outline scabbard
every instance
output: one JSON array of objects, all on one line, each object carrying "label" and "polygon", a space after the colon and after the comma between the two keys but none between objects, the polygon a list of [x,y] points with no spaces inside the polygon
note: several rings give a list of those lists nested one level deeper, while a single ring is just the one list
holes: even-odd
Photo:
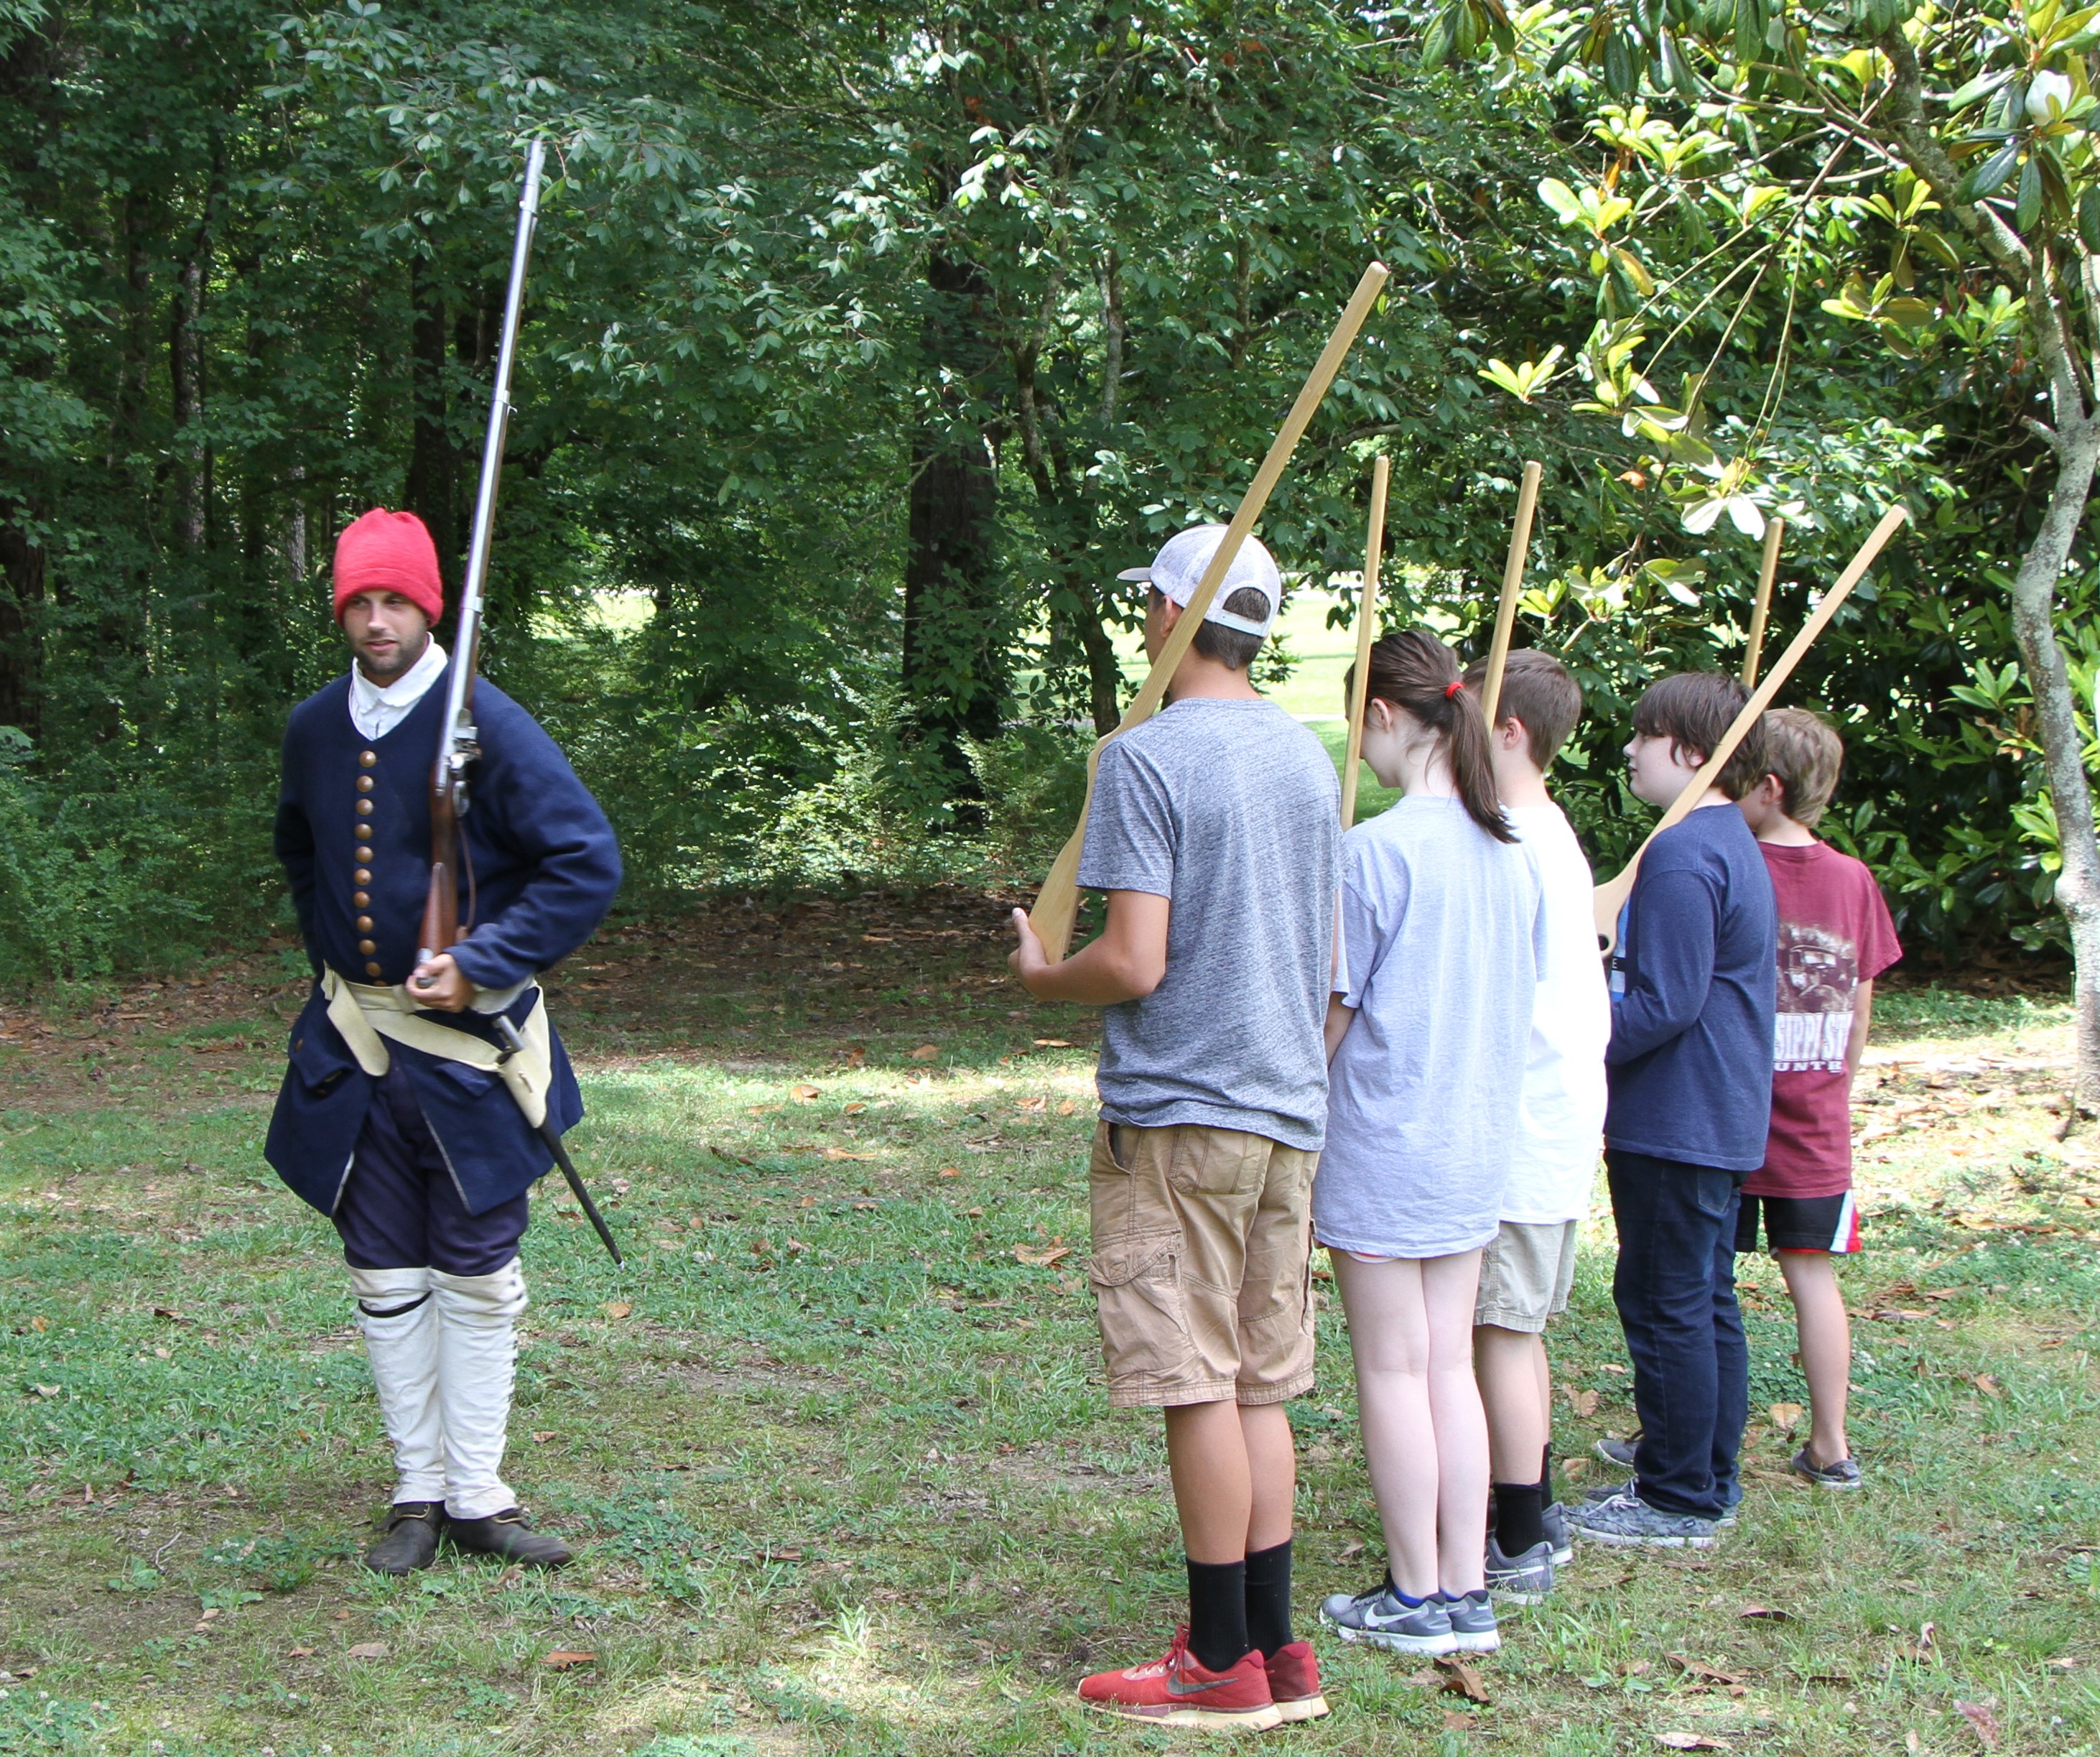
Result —
[{"label": "scabbard", "polygon": [[[549,1151],[576,1199],[616,1266],[624,1265],[623,1256],[607,1223],[589,1194],[549,1115],[537,1125],[537,1132]],[[522,1052],[525,1046],[521,1035],[508,1016],[500,1013],[494,1016],[494,1026],[506,1044],[506,1055]]]}]

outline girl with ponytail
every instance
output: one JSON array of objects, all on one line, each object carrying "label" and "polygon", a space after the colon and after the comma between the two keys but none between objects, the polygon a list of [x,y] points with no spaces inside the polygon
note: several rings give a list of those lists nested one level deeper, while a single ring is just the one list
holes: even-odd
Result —
[{"label": "girl with ponytail", "polygon": [[1496,792],[1487,727],[1452,651],[1425,630],[1387,636],[1372,646],[1362,753],[1381,783],[1405,797],[1343,838],[1340,940],[1327,1031],[1330,1068],[1326,1143],[1312,1192],[1315,1238],[1329,1249],[1348,1320],[1368,1468],[1389,1557],[1384,1579],[1365,1592],[1329,1598],[1321,1616],[1345,1639],[1412,1654],[1492,1651],[1500,1642],[1484,1575],[1489,1467],[1487,1432],[1470,1357],[1481,1249],[1496,1237],[1515,1145],[1518,1100],[1545,947],[1542,885],[1533,857],[1510,827]]}]

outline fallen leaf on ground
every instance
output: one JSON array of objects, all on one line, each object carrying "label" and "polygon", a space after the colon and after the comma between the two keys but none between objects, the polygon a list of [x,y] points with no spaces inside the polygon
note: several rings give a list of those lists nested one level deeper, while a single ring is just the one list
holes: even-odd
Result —
[{"label": "fallen leaf on ground", "polygon": [[942,1179],[955,1179],[962,1176],[963,1173],[960,1168],[951,1166],[942,1168],[937,1175]]},{"label": "fallen leaf on ground", "polygon": [[[49,1327],[48,1318],[41,1315],[32,1317],[29,1326],[33,1331],[40,1333],[46,1331]],[[164,1315],[157,1309],[156,1315]],[[164,1314],[171,1317],[174,1315],[170,1313]]]},{"label": "fallen leaf on ground", "polygon": [[1590,1468],[1589,1460],[1586,1459],[1573,1459],[1563,1461],[1560,1463],[1563,1477],[1572,1481],[1586,1474]]},{"label": "fallen leaf on ground", "polygon": [[1483,1706],[1489,1705],[1490,1698],[1479,1673],[1466,1661],[1454,1658],[1440,1658],[1435,1662],[1441,1676],[1441,1687],[1445,1691],[1462,1696],[1467,1701]]},{"label": "fallen leaf on ground", "polygon": [[545,1444],[558,1437],[555,1430],[533,1430],[531,1434],[533,1442]]},{"label": "fallen leaf on ground", "polygon": [[1048,1099],[1041,1095],[1018,1100],[1017,1109],[1024,1113],[1036,1113],[1043,1111],[1047,1106]]},{"label": "fallen leaf on ground", "polygon": [[1785,1609],[1751,1603],[1743,1607],[1738,1614],[1740,1618],[1782,1621],[1798,1620],[1793,1613]]},{"label": "fallen leaf on ground", "polygon": [[866,1059],[866,1052],[864,1048],[857,1047],[842,1052],[841,1058],[847,1066],[855,1068],[863,1066]]},{"label": "fallen leaf on ground", "polygon": [[1929,1621],[1921,1624],[1916,1642],[1905,1640],[1898,1644],[1898,1654],[1905,1660],[1915,1664],[1938,1664],[1939,1657],[1936,1647],[1936,1624]]},{"label": "fallen leaf on ground", "polygon": [[624,1318],[631,1314],[633,1309],[632,1303],[625,1300],[614,1300],[605,1304],[602,1308],[603,1314],[609,1318],[616,1320]]},{"label": "fallen leaf on ground", "polygon": [[820,1088],[814,1085],[804,1084],[796,1085],[791,1088],[791,1097],[797,1101],[805,1102],[813,1102],[822,1096]]},{"label": "fallen leaf on ground", "polygon": [[1791,1429],[1799,1420],[1805,1412],[1803,1406],[1791,1402],[1779,1402],[1770,1406],[1768,1414],[1774,1425],[1780,1428]]},{"label": "fallen leaf on ground", "polygon": [[1365,1547],[1362,1541],[1353,1541],[1343,1547],[1340,1552],[1339,1559],[1346,1561],[1362,1553]]},{"label": "fallen leaf on ground", "polygon": [[1729,1749],[1723,1742],[1703,1734],[1688,1732],[1670,1732],[1656,1734],[1657,1743],[1668,1749],[1685,1750],[1725,1750]]},{"label": "fallen leaf on ground", "polygon": [[849,1115],[858,1115],[864,1112],[867,1107],[865,1102],[856,1101],[845,1106],[842,1114]]},{"label": "fallen leaf on ground", "polygon": [[1915,1757],[1921,1747],[1920,1738],[1917,1732],[1913,1729],[1906,1733],[1905,1745],[1907,1751]]},{"label": "fallen leaf on ground", "polygon": [[316,1650],[311,1647],[295,1647],[289,1650],[287,1657],[293,1658],[311,1657]]},{"label": "fallen leaf on ground", "polygon": [[347,1649],[348,1657],[354,1659],[378,1659],[385,1658],[389,1651],[385,1642],[375,1641],[354,1644]]},{"label": "fallen leaf on ground", "polygon": [[55,1385],[33,1384],[33,1388],[37,1395],[46,1397],[53,1397],[60,1394],[61,1387]]},{"label": "fallen leaf on ground", "polygon": [[544,1656],[541,1662],[550,1668],[559,1671],[565,1671],[595,1664],[598,1655],[589,1652],[557,1649]]},{"label": "fallen leaf on ground", "polygon": [[915,1061],[926,1062],[937,1058],[940,1053],[938,1044],[927,1042],[909,1052],[910,1058]]},{"label": "fallen leaf on ground", "polygon": [[1992,1375],[1981,1373],[1968,1375],[1970,1382],[1987,1396],[1995,1398],[2001,1395],[2002,1388],[1998,1380]]},{"label": "fallen leaf on ground", "polygon": [[1707,1681],[1727,1686],[1738,1684],[1743,1681],[1742,1675],[1732,1673],[1707,1665],[1682,1653],[1673,1652],[1668,1656],[1684,1672]]},{"label": "fallen leaf on ground", "polygon": [[2001,1736],[2000,1728],[1989,1708],[1981,1703],[1958,1700],[1954,1704],[1955,1709],[1974,1732],[1986,1750],[1995,1750]]},{"label": "fallen leaf on ground", "polygon": [[880,1158],[879,1154],[869,1153],[857,1153],[834,1147],[825,1147],[820,1156],[827,1160],[873,1161]]},{"label": "fallen leaf on ground", "polygon": [[1476,1724],[1476,1718],[1454,1710],[1445,1710],[1443,1718],[1443,1726],[1445,1730],[1457,1732],[1468,1730]]},{"label": "fallen leaf on ground", "polygon": [[1071,1115],[1076,1112],[1078,1106],[1076,1101],[1067,1098],[1057,1106],[1057,1114],[1063,1115]]},{"label": "fallen leaf on ground", "polygon": [[1570,1393],[1570,1404],[1577,1415],[1586,1419],[1594,1415],[1599,1405],[1599,1398],[1597,1391],[1587,1389]]},{"label": "fallen leaf on ground", "polygon": [[1052,1039],[1039,1039],[1032,1040],[1034,1047],[1041,1048],[1065,1048],[1074,1047],[1072,1043],[1065,1040]]},{"label": "fallen leaf on ground", "polygon": [[1023,1244],[1013,1247],[1013,1256],[1021,1263],[1033,1266],[1051,1266],[1070,1254],[1070,1247],[1061,1245],[1037,1247]]}]

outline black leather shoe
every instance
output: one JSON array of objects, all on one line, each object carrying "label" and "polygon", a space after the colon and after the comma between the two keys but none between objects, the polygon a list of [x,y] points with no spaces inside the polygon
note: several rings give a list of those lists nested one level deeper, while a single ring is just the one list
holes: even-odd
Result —
[{"label": "black leather shoe", "polygon": [[448,1519],[445,1533],[455,1547],[493,1556],[524,1565],[551,1569],[562,1566],[572,1559],[572,1551],[556,1537],[532,1531],[519,1508],[514,1507],[489,1516],[470,1520]]},{"label": "black leather shoe", "polygon": [[404,1575],[430,1565],[435,1558],[439,1534],[446,1521],[442,1502],[413,1502],[395,1503],[390,1511],[383,1536],[366,1554],[364,1564],[372,1570],[390,1575]]}]

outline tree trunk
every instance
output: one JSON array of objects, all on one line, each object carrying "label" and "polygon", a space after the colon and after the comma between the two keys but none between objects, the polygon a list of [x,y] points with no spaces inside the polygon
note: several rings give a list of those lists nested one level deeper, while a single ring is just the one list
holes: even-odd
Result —
[{"label": "tree trunk", "polygon": [[448,385],[448,321],[444,301],[434,266],[420,254],[412,258],[413,423],[411,453],[404,491],[404,505],[423,520],[436,546],[448,598],[456,599],[461,579],[457,496],[458,461],[449,430]]},{"label": "tree trunk", "polygon": [[0,724],[20,729],[34,740],[40,732],[38,691],[41,649],[38,617],[44,596],[44,550],[30,536],[25,510],[17,505],[0,524]]},{"label": "tree trunk", "polygon": [[969,424],[968,406],[993,354],[985,333],[989,285],[977,265],[936,254],[928,267],[929,307],[923,332],[924,371],[936,405],[922,414],[912,444],[907,526],[902,681],[915,722],[936,760],[963,779],[970,772],[957,747],[961,735],[990,739],[999,731],[1004,695],[1003,618],[998,601],[995,531],[997,482],[985,435]]},{"label": "tree trunk", "polygon": [[215,141],[210,177],[201,212],[176,267],[174,295],[170,306],[169,344],[171,415],[177,459],[178,528],[184,550],[196,555],[207,545],[211,460],[205,445],[186,435],[186,430],[201,420],[203,410],[205,357],[200,323],[219,213],[226,195],[226,168],[223,147]]},{"label": "tree trunk", "polygon": [[2056,589],[2082,522],[2100,453],[2100,418],[2084,415],[2058,425],[2054,438],[2059,470],[2040,530],[2023,559],[2011,592],[2014,628],[2032,695],[2062,858],[2054,895],[2070,928],[2075,963],[2076,1053],[2074,1097],[2080,1115],[2100,1116],[2100,847],[2067,662],[2053,625]]}]

